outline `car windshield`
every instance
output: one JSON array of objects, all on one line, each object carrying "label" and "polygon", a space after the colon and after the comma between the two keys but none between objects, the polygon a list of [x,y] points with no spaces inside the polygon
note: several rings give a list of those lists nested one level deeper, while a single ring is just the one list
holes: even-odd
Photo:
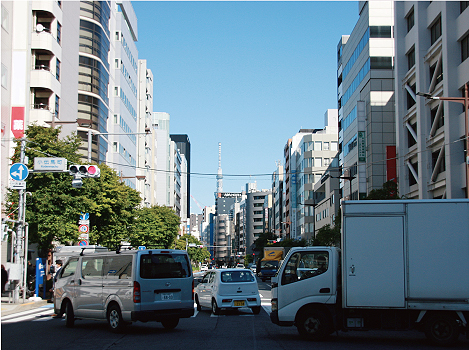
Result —
[{"label": "car windshield", "polygon": [[239,282],[255,282],[254,277],[250,271],[225,271],[221,273],[221,281],[226,283]]},{"label": "car windshield", "polygon": [[152,279],[165,278],[182,278],[190,276],[190,266],[186,255],[180,254],[142,254],[140,261],[140,274],[142,278]]}]

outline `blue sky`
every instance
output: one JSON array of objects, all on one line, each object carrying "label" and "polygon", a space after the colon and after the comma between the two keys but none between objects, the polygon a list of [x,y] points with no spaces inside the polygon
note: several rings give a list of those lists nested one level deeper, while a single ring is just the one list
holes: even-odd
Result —
[{"label": "blue sky", "polygon": [[[257,182],[257,189],[271,188],[271,176],[278,160],[283,164],[283,149],[287,141],[302,128],[323,128],[325,110],[336,108],[337,45],[342,35],[350,35],[358,19],[358,1],[245,2],[186,2],[132,1],[138,21],[138,43],[139,59],[145,59],[154,76],[154,111],[170,113],[170,134],[188,134],[191,142],[191,193],[202,207],[213,205],[218,165],[218,142],[222,144],[223,191],[228,192],[241,192],[247,182]],[[191,213],[201,213],[197,205],[191,198]]]}]

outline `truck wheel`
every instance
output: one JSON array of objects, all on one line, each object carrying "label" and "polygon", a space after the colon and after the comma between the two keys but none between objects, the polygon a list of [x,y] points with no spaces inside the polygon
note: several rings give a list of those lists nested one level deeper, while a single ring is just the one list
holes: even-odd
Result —
[{"label": "truck wheel", "polygon": [[326,315],[322,311],[318,310],[310,309],[302,312],[298,317],[296,322],[296,326],[300,335],[305,338],[311,340],[320,340],[324,338],[332,332],[332,326]]},{"label": "truck wheel", "polygon": [[456,342],[459,336],[458,324],[455,318],[448,314],[437,314],[430,317],[425,321],[424,328],[426,337],[430,340],[437,344],[442,345],[450,345]]},{"label": "truck wheel", "polygon": [[112,332],[117,333],[118,333],[122,332],[125,325],[125,324],[122,317],[121,311],[118,305],[114,304],[110,306],[108,310],[107,315],[108,324]]},{"label": "truck wheel", "polygon": [[173,318],[169,319],[162,321],[161,322],[164,328],[170,330],[174,329],[178,324],[179,320],[178,318]]},{"label": "truck wheel", "polygon": [[72,304],[70,301],[66,301],[65,310],[65,323],[66,327],[70,328],[74,326],[74,324],[75,318]]},{"label": "truck wheel", "polygon": [[219,315],[221,310],[217,305],[216,301],[214,300],[212,300],[212,313],[215,315]]}]

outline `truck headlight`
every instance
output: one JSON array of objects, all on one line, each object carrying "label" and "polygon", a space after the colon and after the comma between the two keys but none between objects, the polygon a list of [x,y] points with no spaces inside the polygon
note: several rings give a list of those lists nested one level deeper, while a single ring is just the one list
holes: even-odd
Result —
[{"label": "truck headlight", "polygon": [[271,299],[271,310],[273,311],[277,311],[278,309],[278,299],[274,298],[276,299]]}]

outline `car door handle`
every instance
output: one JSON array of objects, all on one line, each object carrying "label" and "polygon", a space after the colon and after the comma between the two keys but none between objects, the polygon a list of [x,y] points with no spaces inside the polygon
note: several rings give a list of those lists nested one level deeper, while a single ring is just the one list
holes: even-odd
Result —
[{"label": "car door handle", "polygon": [[322,293],[330,293],[330,288],[321,288],[319,292]]}]

